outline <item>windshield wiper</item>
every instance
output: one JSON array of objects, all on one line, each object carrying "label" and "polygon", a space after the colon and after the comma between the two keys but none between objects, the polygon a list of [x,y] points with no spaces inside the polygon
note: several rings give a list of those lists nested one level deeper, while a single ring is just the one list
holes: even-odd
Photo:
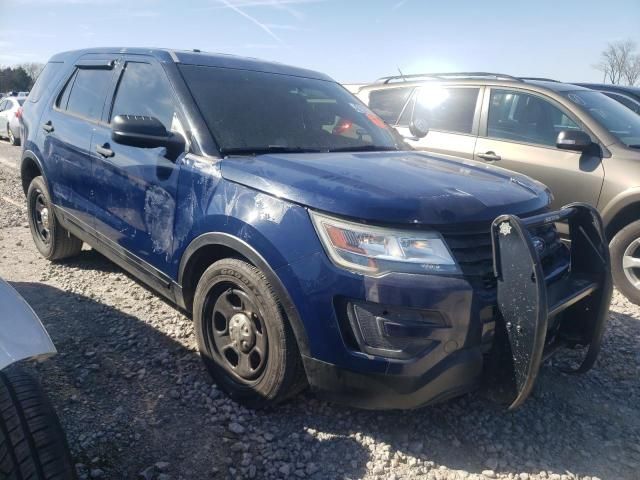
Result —
[{"label": "windshield wiper", "polygon": [[395,147],[386,146],[368,145],[361,145],[359,146],[342,147],[327,150],[330,152],[361,152],[384,151],[394,151],[399,150]]},{"label": "windshield wiper", "polygon": [[272,153],[318,153],[322,151],[318,149],[292,147],[278,146],[261,147],[252,147],[230,148],[224,148],[220,150],[223,155],[262,155]]}]

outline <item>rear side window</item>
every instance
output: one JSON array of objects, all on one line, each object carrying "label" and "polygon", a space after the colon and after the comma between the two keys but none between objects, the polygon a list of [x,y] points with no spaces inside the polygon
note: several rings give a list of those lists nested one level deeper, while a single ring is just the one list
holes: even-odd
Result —
[{"label": "rear side window", "polygon": [[395,125],[411,93],[411,88],[405,87],[400,88],[394,88],[372,91],[369,94],[369,107],[388,124]]},{"label": "rear side window", "polygon": [[119,84],[113,106],[111,118],[117,115],[143,115],[157,118],[164,125],[167,130],[175,129],[175,122],[176,110],[172,90],[163,72],[146,63],[128,62],[126,66]]},{"label": "rear side window", "polygon": [[113,72],[111,70],[82,68],[77,70],[75,75],[68,83],[58,105],[58,107],[69,112],[89,119],[96,120],[100,119],[107,89],[111,81]]},{"label": "rear side window", "polygon": [[60,62],[48,62],[39,75],[34,85],[29,94],[28,99],[29,101],[34,103],[38,101],[44,92],[50,92],[55,87],[55,83],[57,83],[58,78],[64,64]]},{"label": "rear side window", "polygon": [[422,87],[415,92],[414,118],[426,119],[430,130],[467,134],[472,134],[476,106],[480,88],[449,88],[434,86],[432,87]]}]

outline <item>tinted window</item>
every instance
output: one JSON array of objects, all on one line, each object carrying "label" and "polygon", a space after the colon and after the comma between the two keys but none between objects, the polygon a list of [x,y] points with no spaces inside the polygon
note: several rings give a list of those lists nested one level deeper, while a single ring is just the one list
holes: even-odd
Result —
[{"label": "tinted window", "polygon": [[488,136],[490,137],[549,146],[555,146],[558,133],[562,130],[580,130],[577,124],[555,106],[539,97],[520,92],[505,90],[492,90],[489,108],[488,123]]},{"label": "tinted window", "polygon": [[634,100],[624,95],[611,92],[602,92],[607,96],[617,101],[628,108],[637,113],[640,113],[640,104]]},{"label": "tinted window", "polygon": [[414,118],[423,118],[427,120],[430,130],[451,132],[468,134],[472,133],[474,116],[479,92],[479,88],[446,88],[434,86],[435,87],[422,87],[415,92]]},{"label": "tinted window", "polygon": [[404,87],[402,88],[394,88],[372,91],[369,94],[369,107],[376,113],[386,122],[392,125],[396,124],[399,116],[411,93],[411,88]]},{"label": "tinted window", "polygon": [[28,100],[32,102],[37,102],[41,96],[45,91],[50,91],[55,85],[54,83],[57,81],[58,75],[61,72],[63,64],[56,62],[48,62],[38,76],[34,85],[29,94]]},{"label": "tinted window", "polygon": [[113,106],[111,118],[117,115],[142,115],[155,117],[168,129],[172,129],[174,122],[175,107],[172,90],[163,72],[146,63],[128,62],[118,86]]},{"label": "tinted window", "polygon": [[[90,119],[100,119],[105,98],[106,91],[112,77],[112,70],[82,68],[84,69],[78,69],[72,84],[66,87],[71,89],[66,106],[66,110]],[[59,107],[63,108],[62,102]]]},{"label": "tinted window", "polygon": [[563,95],[586,111],[608,131],[626,145],[636,148],[640,145],[640,116],[616,101],[599,92],[593,91],[580,90],[576,91],[562,92]]},{"label": "tinted window", "polygon": [[397,148],[392,131],[380,118],[339,85],[333,82],[302,77],[245,70],[187,65],[178,65],[211,132],[224,152],[291,151],[324,151],[346,149],[383,150]]}]

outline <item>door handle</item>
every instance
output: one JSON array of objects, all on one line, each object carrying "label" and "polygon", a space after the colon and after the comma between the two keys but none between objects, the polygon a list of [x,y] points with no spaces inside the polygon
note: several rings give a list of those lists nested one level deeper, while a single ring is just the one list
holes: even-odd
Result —
[{"label": "door handle", "polygon": [[42,127],[45,132],[50,133],[54,131],[54,129],[53,125],[51,121],[46,121],[48,122],[44,123]]},{"label": "door handle", "polygon": [[481,153],[477,154],[478,157],[486,161],[497,161],[502,160],[500,156],[495,154],[495,152],[491,151],[489,151],[485,153]]},{"label": "door handle", "polygon": [[105,158],[109,158],[114,156],[114,152],[108,147],[110,147],[108,143],[104,143],[104,144],[100,146],[100,145],[96,147],[96,152]]}]

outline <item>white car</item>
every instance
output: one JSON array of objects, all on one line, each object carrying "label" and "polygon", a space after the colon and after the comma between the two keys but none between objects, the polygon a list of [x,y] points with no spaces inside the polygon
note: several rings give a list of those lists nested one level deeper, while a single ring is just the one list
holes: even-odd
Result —
[{"label": "white car", "polygon": [[20,145],[20,139],[22,106],[26,99],[26,97],[7,96],[0,100],[0,137],[8,138],[9,142],[13,145]]},{"label": "white car", "polygon": [[37,315],[17,292],[5,282],[0,279],[0,479],[72,480],[76,478],[74,466],[70,456],[65,436],[57,416],[46,396],[33,377],[12,365],[20,360],[45,358],[56,353],[56,349]]}]

